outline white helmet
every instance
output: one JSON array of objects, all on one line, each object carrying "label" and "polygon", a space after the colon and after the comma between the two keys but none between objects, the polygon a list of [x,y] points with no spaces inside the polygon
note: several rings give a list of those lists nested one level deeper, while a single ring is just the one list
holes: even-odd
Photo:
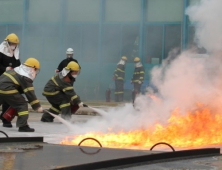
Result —
[{"label": "white helmet", "polygon": [[68,48],[66,52],[66,54],[73,54],[74,52],[72,48]]}]

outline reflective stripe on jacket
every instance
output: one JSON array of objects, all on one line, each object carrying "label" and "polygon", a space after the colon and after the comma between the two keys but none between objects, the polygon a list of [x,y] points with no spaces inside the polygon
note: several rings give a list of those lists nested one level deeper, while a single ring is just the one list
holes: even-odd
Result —
[{"label": "reflective stripe on jacket", "polygon": [[115,71],[113,76],[114,76],[116,80],[124,80],[125,76],[125,66],[121,64],[118,64]]},{"label": "reflective stripe on jacket", "polygon": [[0,90],[0,94],[5,95],[14,95],[20,93],[20,94],[23,93],[25,94],[28,100],[28,101],[34,110],[35,110],[41,106],[35,94],[35,93],[32,80],[24,76],[22,76],[18,74],[13,70],[11,70],[4,72],[0,77],[0,85],[1,83]]},{"label": "reflective stripe on jacket", "polygon": [[135,68],[133,75],[132,82],[136,83],[136,82],[140,81],[143,82],[144,80],[144,72],[145,74],[143,66],[141,67],[139,67]]},{"label": "reflective stripe on jacket", "polygon": [[70,97],[70,101],[72,101],[77,104],[81,102],[79,97],[75,92],[73,87],[74,81],[69,82],[65,82],[64,80],[59,77],[59,74],[62,74],[60,73],[56,74],[47,82],[47,83],[44,88],[44,90],[42,94],[49,97],[52,96],[60,95],[61,93],[66,95],[69,99]]}]

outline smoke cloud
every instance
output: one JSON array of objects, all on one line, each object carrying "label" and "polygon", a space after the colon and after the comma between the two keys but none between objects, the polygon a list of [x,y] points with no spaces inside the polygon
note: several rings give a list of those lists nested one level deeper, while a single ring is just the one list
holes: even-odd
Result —
[{"label": "smoke cloud", "polygon": [[[108,113],[99,118],[95,117],[84,124],[73,124],[75,132],[79,134],[88,132],[97,131],[107,132],[109,131],[116,132],[122,130],[128,131],[140,128],[146,128],[151,127],[155,122],[167,123],[167,120],[175,109],[179,109],[183,115],[189,111],[195,110],[198,104],[202,104],[207,106],[216,113],[221,110],[222,92],[222,83],[221,79],[222,75],[221,60],[220,50],[222,46],[222,19],[221,21],[222,12],[221,8],[222,4],[222,0],[217,0],[211,1],[207,0],[203,0],[198,4],[188,7],[187,11],[190,21],[195,23],[195,40],[199,47],[204,47],[208,53],[204,55],[197,54],[191,50],[184,51],[178,56],[176,58],[169,53],[168,59],[160,66],[154,67],[151,73],[151,83],[159,90],[156,94],[151,88],[147,88],[147,94],[138,96],[135,102],[135,109],[131,103],[125,105],[124,107],[120,106],[117,108],[111,108],[107,111]],[[174,57],[173,61],[170,57]]]},{"label": "smoke cloud", "polygon": [[188,8],[186,12],[189,17],[190,21],[197,25],[195,26],[196,30],[195,39],[200,47],[204,47],[209,53],[221,51],[222,41],[222,33],[221,35],[222,23],[221,19],[222,13],[221,9],[222,1],[220,0],[212,0],[214,1],[206,0],[202,0],[198,3]]}]

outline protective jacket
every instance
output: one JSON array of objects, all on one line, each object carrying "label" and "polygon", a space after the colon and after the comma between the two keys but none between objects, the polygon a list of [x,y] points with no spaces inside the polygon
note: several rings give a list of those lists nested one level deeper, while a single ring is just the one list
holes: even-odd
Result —
[{"label": "protective jacket", "polygon": [[73,61],[79,64],[77,60],[72,58],[68,59],[67,57],[66,59],[62,60],[59,65],[57,69],[58,69],[60,73],[63,69],[63,68],[67,66],[70,61]]},{"label": "protective jacket", "polygon": [[[62,77],[61,72],[59,73],[54,75],[47,83],[44,88],[44,90],[42,94],[47,97],[55,97],[55,98],[60,95],[65,95],[69,100],[71,103],[71,101],[76,104],[79,104],[81,101],[79,97],[75,92],[73,86],[74,82],[73,80],[70,82],[65,82]],[[68,104],[66,105],[70,105],[70,103],[66,103]]]},{"label": "protective jacket", "polygon": [[[71,105],[77,105],[81,102],[80,99],[75,92],[73,86],[74,81],[72,78],[71,82],[67,82],[63,80],[64,76],[63,77],[62,72],[58,72],[60,73],[54,75],[47,83],[44,88],[43,95],[46,96],[47,99],[51,105],[49,111],[57,115],[61,113],[61,117],[64,119],[70,120],[71,118]],[[54,117],[47,113],[44,113],[42,116],[41,121],[46,122],[52,122],[54,118]]]},{"label": "protective jacket", "polygon": [[21,64],[19,58],[17,61],[13,55],[13,57],[9,57],[4,54],[0,52],[0,75],[1,75],[6,71],[6,67],[10,67],[9,66],[13,68],[14,68],[20,65]]},{"label": "protective jacket", "polygon": [[16,124],[17,127],[22,127],[27,125],[28,115],[28,105],[25,99],[20,93],[24,93],[26,96],[30,105],[31,105],[34,110],[37,110],[41,106],[35,95],[33,84],[32,86],[33,81],[30,79],[17,73],[13,70],[10,70],[5,72],[0,76],[0,85],[1,83],[0,90],[0,105],[4,103],[5,102],[17,110],[18,114],[18,118]]},{"label": "protective jacket", "polygon": [[119,64],[118,64],[115,71],[113,76],[115,79],[116,80],[124,81],[125,75],[125,65]]},{"label": "protective jacket", "polygon": [[135,67],[135,68],[132,80],[133,83],[138,83],[140,80],[143,84],[144,78],[144,68],[142,65],[139,67]]},{"label": "protective jacket", "polygon": [[22,76],[18,74],[13,70],[9,70],[9,71],[4,72],[2,76],[0,76],[0,85],[1,83],[0,90],[0,94],[5,95],[12,95],[12,96],[19,93],[24,93],[26,96],[28,100],[28,101],[34,110],[35,110],[40,107],[40,105],[39,101],[38,101],[34,91],[33,82],[32,80],[26,77]]}]

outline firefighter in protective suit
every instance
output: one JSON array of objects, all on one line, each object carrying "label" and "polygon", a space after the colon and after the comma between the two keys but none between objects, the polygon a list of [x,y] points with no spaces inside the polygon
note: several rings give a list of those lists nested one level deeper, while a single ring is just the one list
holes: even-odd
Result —
[{"label": "firefighter in protective suit", "polygon": [[131,84],[134,84],[134,88],[132,93],[132,97],[133,103],[134,103],[136,95],[140,93],[142,82],[143,84],[144,78],[144,74],[145,74],[143,65],[142,64],[140,61],[140,58],[136,57],[134,59],[135,67],[132,79],[131,80]]},{"label": "firefighter in protective suit", "polygon": [[72,48],[68,48],[66,52],[66,59],[62,60],[58,66],[58,67],[55,71],[55,73],[61,72],[63,69],[64,68],[68,65],[69,62],[73,61],[77,63],[79,62],[77,60],[73,58],[74,54],[74,50]]},{"label": "firefighter in protective suit", "polygon": [[[80,72],[80,68],[79,64],[73,61],[72,61],[68,63],[68,64],[62,71],[54,75],[47,83],[44,88],[44,90],[42,94],[46,97],[48,101],[51,105],[49,112],[51,112],[57,115],[61,113],[61,117],[67,120],[71,120],[71,107],[72,105],[76,105],[79,107],[86,107],[86,105],[82,103],[79,97],[75,92],[73,87],[74,81],[74,80]],[[54,117],[47,113],[43,113],[41,120],[43,122],[53,122]]]},{"label": "firefighter in protective suit", "polygon": [[[0,75],[2,75],[5,71],[10,70],[20,65],[19,53],[19,49],[18,45],[19,43],[19,39],[17,35],[13,33],[10,33],[0,45]],[[0,119],[2,119],[3,125],[3,127],[7,127],[11,129],[12,125],[10,121],[8,121],[2,117],[3,115],[9,107],[9,105],[8,104],[4,102],[2,105],[2,112],[0,116]]]},{"label": "firefighter in protective suit", "polygon": [[33,85],[33,81],[38,73],[39,71],[40,66],[39,61],[34,58],[28,58],[25,62],[18,67],[15,67],[14,70],[9,70],[3,73],[4,74],[0,76],[0,106],[3,102],[7,103],[17,111],[18,115],[16,126],[19,127],[18,131],[21,132],[34,132],[34,129],[29,127],[28,123],[27,122],[29,115],[28,108],[28,104],[25,99],[22,95],[22,93],[24,93],[29,103],[32,107],[35,110],[40,113],[44,112],[42,107],[41,107],[40,103],[35,94]]},{"label": "firefighter in protective suit", "polygon": [[122,56],[121,60],[118,62],[120,63],[118,63],[113,76],[113,80],[115,81],[115,101],[118,102],[122,102],[123,100],[124,91],[124,87],[125,71],[125,66],[127,59],[127,57],[126,56]]}]

